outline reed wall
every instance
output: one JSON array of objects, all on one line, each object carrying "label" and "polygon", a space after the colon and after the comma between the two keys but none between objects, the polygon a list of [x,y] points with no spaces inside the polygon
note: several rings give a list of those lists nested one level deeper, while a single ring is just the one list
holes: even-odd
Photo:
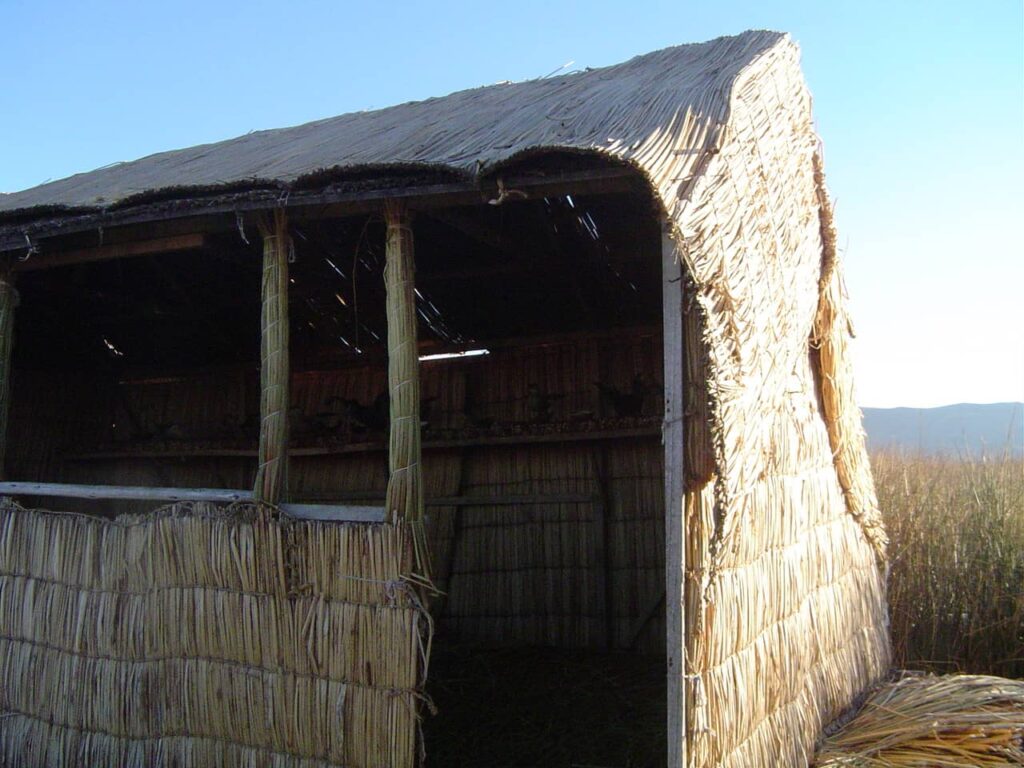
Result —
[{"label": "reed wall", "polygon": [[889,650],[884,574],[884,536],[873,522],[878,514],[852,387],[847,345],[849,330],[832,242],[823,236],[832,224],[814,158],[819,146],[795,46],[786,45],[766,53],[744,71],[733,85],[727,131],[676,218],[695,297],[686,318],[693,422],[711,426],[689,432],[690,477],[685,509],[688,530],[686,600],[688,761],[691,767],[808,766],[819,731],[888,670]]},{"label": "reed wall", "polygon": [[400,526],[291,522],[252,506],[220,509],[204,504],[174,506],[143,516],[110,519],[25,509],[6,501],[0,509],[0,765],[135,765],[218,765],[387,768],[414,764],[418,703],[424,673],[430,622],[406,579],[411,563],[411,541]]},{"label": "reed wall", "polygon": [[[435,582],[441,593],[429,606],[446,638],[486,644],[636,649],[661,654],[664,648],[664,542],[663,451],[660,441],[661,339],[652,330],[497,345],[487,357],[422,365],[426,499],[461,497],[461,504],[427,507]],[[15,384],[12,479],[141,485],[249,488],[255,468],[255,411],[260,400],[254,375],[222,371],[208,375],[81,383],[22,373]],[[363,500],[382,502],[387,482],[386,432],[364,423],[377,418],[370,411],[387,384],[382,364],[292,375],[292,455],[289,472],[292,501]],[[65,501],[61,508],[111,515],[146,510],[145,504]],[[558,501],[568,493],[578,500]],[[345,402],[360,404],[347,412]]]}]

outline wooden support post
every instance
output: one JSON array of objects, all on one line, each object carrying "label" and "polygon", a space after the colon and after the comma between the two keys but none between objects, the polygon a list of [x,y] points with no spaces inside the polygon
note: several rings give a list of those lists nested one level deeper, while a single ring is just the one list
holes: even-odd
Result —
[{"label": "wooden support post", "polygon": [[7,264],[0,266],[0,479],[5,478],[5,462],[7,450],[7,432],[11,393],[11,375],[10,364],[13,336],[14,311],[18,301],[18,295],[13,283],[13,275]]},{"label": "wooden support post", "polygon": [[405,520],[412,525],[420,575],[429,578],[429,553],[423,524],[424,508],[421,455],[420,399],[417,319],[415,302],[414,249],[410,215],[403,201],[391,200],[384,205],[387,229],[385,277],[388,350],[388,382],[390,401],[389,476],[386,498],[386,507],[389,521]]},{"label": "wooden support post", "polygon": [[261,415],[257,473],[254,486],[255,500],[277,505],[287,499],[289,377],[288,262],[290,247],[285,210],[274,210],[273,222],[262,226],[263,256],[261,343]]},{"label": "wooden support post", "polygon": [[665,412],[663,429],[665,480],[666,639],[668,768],[687,768],[687,724],[685,704],[685,655],[684,588],[685,582],[684,443],[683,288],[681,260],[675,243],[670,235],[670,224],[663,222],[662,242],[663,320]]}]

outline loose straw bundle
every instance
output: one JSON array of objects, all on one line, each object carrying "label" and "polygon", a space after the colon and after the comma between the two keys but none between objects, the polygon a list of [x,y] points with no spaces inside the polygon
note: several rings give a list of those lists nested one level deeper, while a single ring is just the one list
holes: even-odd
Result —
[{"label": "loose straw bundle", "polygon": [[835,734],[826,739],[818,753],[816,768],[943,768],[955,766],[972,766],[983,768],[1024,765],[1024,681],[982,676],[908,677],[885,686],[871,696],[856,715]]}]

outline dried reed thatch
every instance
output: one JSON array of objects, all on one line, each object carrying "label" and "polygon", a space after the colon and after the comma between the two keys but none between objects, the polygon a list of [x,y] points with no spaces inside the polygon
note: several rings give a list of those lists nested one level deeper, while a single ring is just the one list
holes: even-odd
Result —
[{"label": "dried reed thatch", "polygon": [[[0,236],[19,242],[51,225],[53,215],[104,215],[118,207],[159,203],[169,197],[228,195],[240,189],[278,200],[282,189],[301,191],[367,169],[444,172],[467,181],[494,181],[508,163],[550,150],[589,153],[636,169],[655,194],[683,261],[686,297],[684,358],[688,373],[685,613],[686,760],[690,768],[806,765],[820,729],[887,670],[889,654],[884,593],[884,547],[852,389],[847,344],[849,334],[809,102],[795,43],[775,32],[751,32],[731,38],[656,52],[614,67],[546,80],[467,91],[449,97],[247,136],[219,144],[157,155],[6,196],[0,202]],[[572,591],[559,604],[558,579],[548,574],[551,600],[569,617],[539,630],[588,640],[593,631]],[[542,511],[561,532],[549,539],[567,547],[553,561],[563,561],[583,516],[577,507]],[[550,468],[562,460],[562,488],[588,474],[569,475],[579,455],[556,457],[539,450],[528,463]],[[492,532],[476,532],[481,552],[516,522],[491,509]],[[449,456],[436,476],[449,486],[463,483],[459,462]],[[454,513],[441,511],[439,541],[457,541]],[[458,608],[457,581],[472,579],[455,565],[449,574],[451,610]],[[323,463],[318,482],[345,484]],[[496,460],[491,480],[512,482]],[[508,568],[520,568],[522,555],[510,548]],[[486,632],[502,626],[479,618]]]},{"label": "dried reed thatch", "polygon": [[0,511],[0,765],[220,765],[389,768],[413,763],[417,726],[417,701],[425,670],[428,621],[406,579],[411,567],[411,544],[404,526],[300,523],[278,519],[265,508],[180,504],[149,515],[114,520],[28,510],[7,502]]},{"label": "dried reed thatch", "polygon": [[[709,449],[715,459],[696,457],[696,467],[715,467],[705,478],[692,478],[688,493],[686,619],[689,762],[690,766],[806,766],[820,728],[887,670],[889,657],[883,571],[866,520],[844,490],[872,487],[863,447],[850,427],[860,417],[848,392],[852,385],[844,354],[845,326],[829,326],[828,365],[807,349],[823,304],[842,317],[842,294],[821,292],[825,244],[822,239],[823,189],[814,169],[818,142],[811,123],[810,97],[800,74],[796,47],[782,43],[748,64],[732,84],[726,131],[675,211],[679,241],[695,284],[695,306],[685,319],[702,342],[704,377],[694,380],[693,402],[710,407],[711,435],[690,434],[689,457]],[[841,477],[836,464],[843,461],[856,476]]]},{"label": "dried reed thatch", "polygon": [[969,766],[977,768],[1007,768],[1024,765],[1024,682],[987,676],[910,676],[882,686],[873,692],[852,716],[823,741],[814,764],[818,768],[939,768]]},{"label": "dried reed thatch", "polygon": [[281,456],[280,449],[288,445],[288,411],[290,403],[289,392],[288,262],[289,240],[286,214],[282,209],[274,210],[272,225],[265,224],[263,234],[263,257],[261,343],[261,421],[259,455],[254,490],[256,499],[272,504],[286,500],[288,485],[288,457],[286,452]]},{"label": "dried reed thatch", "polygon": [[420,394],[418,338],[415,291],[413,239],[410,217],[403,203],[389,201],[385,209],[387,236],[385,283],[387,291],[388,365],[388,384],[390,408],[389,453],[389,477],[386,498],[386,510],[391,521],[406,520],[413,528],[418,570],[425,582],[430,580],[429,553],[423,526],[424,508],[421,456]]}]

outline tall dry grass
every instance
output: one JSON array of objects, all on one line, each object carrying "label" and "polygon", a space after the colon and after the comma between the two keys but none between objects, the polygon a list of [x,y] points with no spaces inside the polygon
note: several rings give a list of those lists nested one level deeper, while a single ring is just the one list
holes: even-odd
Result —
[{"label": "tall dry grass", "polygon": [[900,668],[1024,677],[1024,465],[1019,458],[955,459],[881,453],[873,456],[872,462],[880,501],[891,540],[890,604],[895,665]]}]

